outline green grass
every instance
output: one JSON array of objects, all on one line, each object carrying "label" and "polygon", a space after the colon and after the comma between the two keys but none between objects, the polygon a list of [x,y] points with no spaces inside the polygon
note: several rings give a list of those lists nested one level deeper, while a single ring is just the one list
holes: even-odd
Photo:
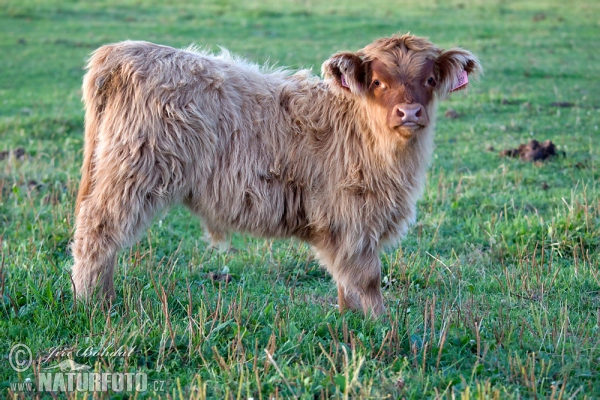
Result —
[{"label": "green grass", "polygon": [[[141,397],[249,398],[293,397],[312,398],[423,398],[600,398],[600,196],[599,177],[600,107],[600,3],[544,1],[428,1],[326,2],[293,0],[261,2],[176,2],[168,6],[152,0],[81,2],[72,1],[0,0],[0,151],[24,147],[27,157],[0,160],[0,386],[7,397],[25,396],[12,391],[10,384],[36,378],[38,369],[17,373],[8,365],[10,348],[18,342],[28,345],[41,369],[57,365],[60,360],[42,360],[56,346],[78,349],[135,346],[130,357],[74,356],[75,361],[103,372],[145,372],[151,382],[165,382],[161,392],[141,392]],[[337,314],[334,283],[311,257],[308,247],[296,241],[265,241],[234,235],[235,253],[219,254],[206,249],[200,224],[182,207],[158,218],[138,244],[122,253],[116,275],[117,303],[111,310],[74,305],[69,275],[72,262],[67,249],[73,227],[73,210],[82,156],[83,122],[80,88],[86,56],[100,44],[127,39],[142,39],[179,47],[193,43],[213,49],[223,46],[252,60],[294,67],[312,67],[318,73],[321,63],[337,50],[356,50],[378,37],[410,31],[444,47],[460,45],[478,54],[486,71],[481,81],[441,105],[436,138],[437,149],[416,224],[401,245],[382,254],[387,317],[372,322],[355,313]],[[551,139],[566,155],[537,165],[497,156],[499,151],[533,139]],[[229,270],[232,282],[211,281],[208,273]],[[443,117],[449,107],[460,115],[456,120]],[[99,397],[128,396],[110,392],[95,394]],[[552,105],[568,101],[569,108]]]}]

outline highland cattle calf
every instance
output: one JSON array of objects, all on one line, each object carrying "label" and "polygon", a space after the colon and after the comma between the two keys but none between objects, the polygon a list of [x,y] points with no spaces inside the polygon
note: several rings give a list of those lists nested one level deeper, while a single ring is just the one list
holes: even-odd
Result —
[{"label": "highland cattle calf", "polygon": [[385,310],[380,289],[380,249],[402,237],[416,217],[416,203],[423,189],[425,173],[432,152],[436,102],[467,82],[467,75],[479,73],[479,61],[466,49],[441,50],[425,39],[409,35],[378,39],[357,52],[337,52],[322,65],[323,81],[304,70],[295,72],[258,66],[228,54],[213,55],[191,49],[181,50],[145,42],[129,41],[100,47],[91,57],[83,86],[83,98],[86,108],[84,161],[76,208],[73,278],[76,297],[88,300],[97,290],[105,299],[115,297],[113,282],[114,267],[119,250],[131,244],[159,211],[181,202],[200,218],[211,241],[223,241],[232,230],[262,237],[295,237],[312,245],[317,257],[337,282],[340,310],[359,307],[368,315],[378,316]]}]

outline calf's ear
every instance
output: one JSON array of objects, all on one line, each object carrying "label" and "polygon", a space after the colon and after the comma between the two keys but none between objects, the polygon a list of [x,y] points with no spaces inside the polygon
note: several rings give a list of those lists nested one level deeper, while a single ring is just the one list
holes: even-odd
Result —
[{"label": "calf's ear", "polygon": [[341,52],[333,55],[328,60],[324,62],[321,69],[323,77],[332,87],[358,95],[366,92],[366,80],[368,64],[362,60],[360,56],[355,53],[347,52]]},{"label": "calf's ear", "polygon": [[438,78],[437,90],[441,97],[444,97],[451,92],[463,89],[467,87],[469,78],[476,78],[482,73],[482,69],[478,59],[473,54],[466,50],[460,49],[452,49],[447,51],[442,52],[435,62],[435,67]]}]

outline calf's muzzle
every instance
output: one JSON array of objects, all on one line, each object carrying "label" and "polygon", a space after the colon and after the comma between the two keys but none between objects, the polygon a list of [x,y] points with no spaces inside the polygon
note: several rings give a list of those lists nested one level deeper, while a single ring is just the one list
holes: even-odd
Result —
[{"label": "calf's muzzle", "polygon": [[423,105],[416,103],[403,103],[395,106],[395,110],[396,114],[395,118],[398,125],[409,126],[423,125],[422,126],[428,125],[423,111]]}]

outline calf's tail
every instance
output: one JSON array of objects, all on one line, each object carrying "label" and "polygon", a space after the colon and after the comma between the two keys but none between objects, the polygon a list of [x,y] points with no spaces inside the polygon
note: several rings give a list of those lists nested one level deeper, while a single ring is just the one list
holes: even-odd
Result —
[{"label": "calf's tail", "polygon": [[75,217],[79,214],[81,204],[90,193],[92,189],[94,169],[94,155],[96,150],[100,126],[107,100],[118,79],[119,57],[114,54],[115,45],[108,45],[100,48],[93,53],[86,68],[88,71],[84,77],[82,90],[85,110],[84,160],[81,169],[81,179],[75,207]]}]

